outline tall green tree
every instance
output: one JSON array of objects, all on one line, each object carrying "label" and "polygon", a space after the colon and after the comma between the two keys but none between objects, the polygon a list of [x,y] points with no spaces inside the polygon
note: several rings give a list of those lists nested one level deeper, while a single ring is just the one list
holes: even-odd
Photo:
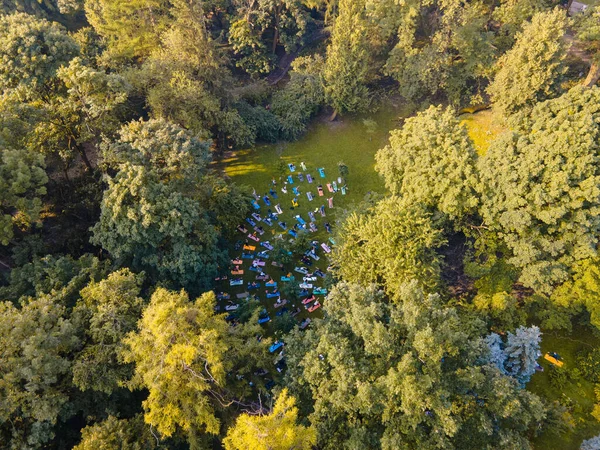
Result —
[{"label": "tall green tree", "polygon": [[73,316],[85,331],[86,345],[75,357],[73,365],[73,383],[82,390],[91,389],[109,394],[130,379],[133,373],[132,367],[121,362],[121,354],[124,346],[123,339],[130,332],[134,330],[141,314],[143,301],[139,296],[142,277],[134,274],[126,268],[112,273],[105,279],[99,282],[91,282],[80,292],[81,298],[74,309]]},{"label": "tall green tree", "polygon": [[144,401],[145,421],[155,427],[162,435],[171,436],[178,427],[191,434],[205,431],[214,434],[219,433],[219,421],[216,417],[210,396],[219,386],[224,384],[225,374],[225,354],[228,348],[225,338],[228,326],[223,317],[214,315],[214,294],[205,294],[192,303],[185,292],[170,292],[159,287],[153,295],[138,326],[140,331],[131,333],[124,343],[129,347],[125,354],[125,361],[135,364],[134,385],[149,390],[148,398]]},{"label": "tall green tree", "polygon": [[119,139],[107,146],[103,154],[105,164],[117,170],[115,176],[107,176],[108,187],[104,194],[99,222],[94,226],[92,241],[105,249],[116,259],[139,269],[148,271],[152,279],[159,278],[179,286],[187,286],[197,291],[209,286],[218,266],[226,263],[226,253],[218,247],[220,232],[240,220],[249,205],[242,193],[235,188],[226,189],[220,181],[208,173],[207,166],[209,156],[208,143],[201,141],[188,131],[162,120],[132,122],[122,128]]},{"label": "tall green tree", "polygon": [[598,237],[600,230],[598,193],[600,189],[600,174],[598,170],[598,137],[600,130],[598,126],[600,92],[597,88],[585,89],[577,86],[558,98],[537,104],[529,114],[521,114],[514,118],[513,129],[495,140],[485,156],[480,159],[481,195],[480,212],[488,228],[500,236],[510,251],[508,262],[521,270],[520,281],[540,293],[549,295],[556,286],[570,279],[575,263],[597,256]]},{"label": "tall green tree", "polygon": [[142,450],[159,448],[156,439],[151,433],[149,425],[144,423],[143,415],[139,414],[129,419],[119,419],[113,416],[109,416],[106,420],[86,427],[82,431],[82,435],[81,442],[75,446],[73,450]]},{"label": "tall green tree", "polygon": [[551,299],[556,305],[576,313],[584,309],[589,313],[589,320],[591,325],[600,328],[600,264],[597,258],[588,258],[575,264],[573,268],[573,277],[561,285],[556,288],[552,294]]},{"label": "tall green tree", "polygon": [[497,72],[488,88],[488,92],[495,106],[507,116],[523,108],[532,107],[535,103],[554,96],[559,92],[562,78],[566,71],[565,61],[566,53],[566,46],[564,37],[567,25],[567,18],[564,10],[557,8],[551,11],[539,13],[534,16],[531,21],[523,26],[523,31],[517,34],[515,46],[504,54],[497,62]]},{"label": "tall green tree", "polygon": [[128,97],[129,86],[120,75],[112,74],[86,66],[79,56],[57,71],[57,79],[63,84],[58,95],[50,97],[43,107],[43,114],[34,132],[33,144],[47,153],[58,154],[68,165],[76,155],[80,156],[87,169],[91,171],[93,167],[88,155],[90,148],[95,153],[99,152],[102,139],[113,137],[120,126],[119,113]]},{"label": "tall green tree", "polygon": [[0,87],[3,91],[10,90],[17,90],[22,99],[36,98],[41,95],[47,95],[53,89],[58,69],[63,66],[67,65],[70,60],[77,55],[79,48],[75,41],[66,33],[61,25],[23,13],[16,13],[9,15],[0,15]]},{"label": "tall green tree", "polygon": [[333,27],[331,42],[328,47],[323,75],[325,83],[325,90],[327,102],[339,113],[360,111],[366,109],[371,99],[367,85],[370,68],[370,50],[368,38],[368,30],[364,0],[339,0],[339,12]]},{"label": "tall green tree", "polygon": [[48,19],[69,21],[72,17],[67,17],[61,16],[77,13],[82,9],[83,4],[83,0],[3,0],[0,4],[0,12],[9,14],[16,12],[25,13]]},{"label": "tall green tree", "polygon": [[312,400],[312,412],[308,417],[318,430],[318,445],[326,450],[342,447],[387,449],[418,448],[423,449],[446,448],[531,448],[526,435],[545,418],[545,406],[537,396],[519,388],[515,380],[504,375],[488,361],[488,350],[480,338],[481,324],[462,318],[455,309],[443,306],[438,295],[425,295],[414,282],[399,287],[397,293],[401,301],[390,303],[378,288],[341,283],[330,294],[324,306],[327,313],[324,320],[303,334],[297,333],[288,342],[288,380],[293,393]]},{"label": "tall green tree", "polygon": [[80,291],[91,281],[98,281],[104,278],[109,272],[110,261],[106,260],[100,261],[96,256],[85,254],[76,259],[71,256],[51,255],[36,258],[32,261],[12,270],[5,286],[0,287],[0,298],[14,302],[31,297],[39,297],[52,293],[63,292],[63,305],[70,308],[74,306],[79,297]]},{"label": "tall green tree", "polygon": [[105,56],[117,63],[132,61],[138,61],[148,56],[159,44],[159,36],[168,26],[172,19],[169,14],[169,2],[165,0],[135,0],[124,2],[117,0],[85,0],[85,6],[86,18],[96,31],[106,40],[107,52]]},{"label": "tall green tree", "polygon": [[377,162],[376,169],[383,177],[389,190],[402,198],[408,203],[422,204],[442,213],[453,219],[459,219],[472,212],[478,203],[475,188],[477,177],[475,167],[476,153],[465,127],[460,123],[452,109],[432,107],[414,117],[407,119],[402,129],[392,131],[389,145],[377,153],[376,158]]},{"label": "tall green tree", "polygon": [[591,63],[589,71],[583,83],[587,88],[595,85],[600,77],[600,7],[591,5],[583,13],[575,16],[574,21],[574,27],[576,31],[577,45],[581,47],[588,54],[591,59]]},{"label": "tall green tree", "polygon": [[271,110],[280,120],[283,137],[291,140],[296,139],[305,132],[309,121],[316,113],[325,100],[323,73],[324,61],[323,57],[317,55],[313,57],[298,57],[293,64],[293,69],[290,73],[290,80],[283,89],[275,92],[272,97]]},{"label": "tall green tree", "polygon": [[51,294],[39,298],[25,300],[19,309],[10,302],[0,303],[0,347],[2,351],[2,364],[0,368],[0,396],[2,400],[0,411],[0,439],[7,448],[29,448],[38,449],[45,448],[54,436],[54,426],[60,421],[68,419],[73,413],[69,406],[71,356],[78,345],[76,329],[68,317],[65,307],[54,302]]},{"label": "tall green tree", "polygon": [[59,25],[29,16],[14,15],[0,17],[0,28],[4,26],[7,32],[2,34],[3,41],[0,58],[6,62],[0,69],[0,84],[4,89],[4,100],[0,106],[2,121],[15,127],[15,137],[10,138],[12,145],[18,144],[36,151],[59,156],[63,160],[65,175],[75,157],[80,157],[90,172],[93,168],[87,153],[91,150],[98,152],[101,136],[111,137],[118,128],[119,113],[126,99],[129,88],[121,76],[90,67],[79,55],[80,48],[74,39]]},{"label": "tall green tree", "polygon": [[125,342],[129,348],[125,353],[125,361],[135,363],[135,375],[132,386],[148,389],[149,395],[143,403],[145,414],[145,421],[153,426],[164,436],[171,436],[179,429],[185,432],[192,442],[206,433],[218,435],[221,421],[217,416],[217,411],[225,407],[233,400],[227,388],[227,379],[229,371],[235,376],[245,374],[236,371],[239,361],[236,356],[244,347],[248,352],[243,355],[245,364],[249,364],[252,351],[256,359],[261,351],[265,353],[267,342],[258,343],[254,335],[251,343],[240,338],[239,330],[231,331],[223,316],[214,314],[215,298],[213,292],[206,293],[191,302],[185,292],[172,292],[159,288],[154,293],[138,325],[139,331],[130,333]]},{"label": "tall green tree", "polygon": [[378,10],[374,8],[373,19],[377,23],[381,35],[379,39],[385,44],[391,40],[395,45],[389,50],[384,45],[383,54],[387,58],[384,71],[398,82],[401,95],[412,100],[418,100],[426,95],[443,95],[456,105],[464,102],[475,103],[481,102],[482,91],[497,55],[493,34],[489,26],[490,7],[488,2],[476,1],[465,3],[458,0],[421,2],[417,0],[411,0],[403,2],[384,2]]},{"label": "tall green tree", "polygon": [[514,44],[515,34],[522,29],[524,23],[530,21],[534,15],[547,10],[554,1],[542,0],[501,0],[499,5],[493,10],[493,18],[501,23],[501,27],[494,41],[503,50],[507,50]]},{"label": "tall green tree", "polygon": [[[236,2],[236,15],[231,24],[228,41],[232,44],[236,65],[252,75],[267,73],[271,70],[274,55],[279,44],[282,44],[288,53],[296,50],[302,41],[309,21],[309,16],[304,8],[302,0],[262,0],[252,1],[242,0]],[[270,38],[270,42],[266,40],[268,35]]]},{"label": "tall green tree", "polygon": [[206,137],[212,134],[221,139],[231,140],[240,145],[250,143],[249,131],[235,110],[230,107],[235,99],[231,93],[234,81],[226,65],[226,59],[209,32],[206,5],[200,1],[174,1],[170,10],[175,19],[170,28],[161,34],[160,44],[150,54],[139,71],[135,71],[131,74],[132,82],[136,83],[142,91],[146,92],[148,104],[154,115],[176,123]]},{"label": "tall green tree", "polygon": [[332,260],[338,274],[346,281],[366,285],[375,283],[387,289],[392,296],[396,286],[412,279],[417,279],[432,289],[438,282],[440,262],[436,249],[445,243],[442,233],[432,222],[431,215],[421,205],[411,205],[393,196],[383,200],[362,213],[352,213],[341,226],[338,237],[339,243],[334,249]]},{"label": "tall green tree", "polygon": [[298,409],[295,405],[295,398],[289,395],[287,389],[284,388],[279,395],[272,410],[269,414],[254,416],[243,414],[239,416],[234,426],[229,429],[227,435],[223,441],[226,450],[244,450],[248,449],[261,450],[287,450],[291,449],[306,450],[312,449],[316,443],[316,431],[311,427],[307,427],[297,424]]},{"label": "tall green tree", "polygon": [[0,145],[0,244],[8,245],[14,235],[15,226],[24,229],[40,222],[40,214],[42,207],[42,198],[46,193],[46,184],[48,180],[45,169],[45,161],[43,155],[24,148],[18,149],[5,148]]}]

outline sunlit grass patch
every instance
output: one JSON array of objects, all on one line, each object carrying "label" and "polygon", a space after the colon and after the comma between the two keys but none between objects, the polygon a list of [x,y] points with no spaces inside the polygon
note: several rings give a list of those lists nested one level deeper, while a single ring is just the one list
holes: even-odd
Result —
[{"label": "sunlit grass patch", "polygon": [[481,156],[485,154],[490,144],[498,134],[499,134],[506,130],[502,123],[502,118],[498,117],[498,115],[490,109],[471,114],[465,114],[461,115],[462,123],[466,125],[469,135],[473,141],[477,152]]}]

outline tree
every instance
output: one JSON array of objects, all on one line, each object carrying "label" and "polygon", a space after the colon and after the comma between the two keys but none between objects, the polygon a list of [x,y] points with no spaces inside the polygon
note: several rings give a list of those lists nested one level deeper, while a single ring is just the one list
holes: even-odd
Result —
[{"label": "tree", "polygon": [[92,241],[105,249],[116,259],[148,272],[151,278],[159,278],[179,286],[189,286],[197,291],[209,286],[217,271],[217,266],[225,264],[227,254],[218,247],[220,227],[239,223],[248,206],[241,192],[234,188],[227,190],[221,182],[207,174],[208,144],[201,141],[188,131],[162,120],[136,121],[122,128],[119,140],[107,146],[104,152],[104,163],[118,170],[114,177],[107,177],[108,187],[102,200],[100,221],[94,226]]},{"label": "tree", "polygon": [[578,312],[583,306],[587,310],[590,316],[590,324],[596,327],[600,328],[600,303],[598,300],[600,297],[600,266],[597,258],[590,258],[575,264],[573,268],[573,278],[567,281],[556,288],[552,294],[551,299],[557,306],[561,306],[568,309],[574,309],[573,313]]},{"label": "tree", "polygon": [[520,306],[517,299],[513,296],[504,291],[491,294],[478,293],[473,299],[473,309],[479,317],[486,318],[492,329],[500,329],[498,330],[512,329],[525,322],[527,315]]},{"label": "tree", "polygon": [[3,91],[10,90],[17,90],[23,99],[35,97],[41,94],[47,94],[52,88],[58,69],[78,54],[79,47],[60,25],[43,19],[39,19],[27,14],[18,13],[9,15],[0,15],[0,87]]},{"label": "tree", "polygon": [[130,379],[133,372],[132,367],[121,363],[120,358],[124,345],[122,341],[125,336],[136,328],[136,324],[141,314],[143,300],[139,296],[143,276],[136,276],[126,268],[112,273],[105,279],[99,282],[92,282],[81,291],[81,298],[72,314],[83,326],[87,340],[85,347],[76,355],[73,366],[73,383],[82,390],[91,389],[109,394]]},{"label": "tree", "polygon": [[13,90],[8,90],[3,92],[0,98],[0,146],[8,148],[27,148],[29,144],[30,136],[34,129],[42,114],[39,106],[22,100],[18,93]]},{"label": "tree", "polygon": [[523,26],[523,31],[517,34],[515,46],[502,56],[497,63],[498,70],[487,91],[490,95],[495,106],[507,116],[523,108],[532,107],[536,103],[556,95],[559,91],[562,76],[566,70],[564,62],[566,55],[566,47],[563,37],[566,31],[567,23],[566,13],[561,9],[557,8],[552,11],[539,13],[532,18],[531,22]]},{"label": "tree", "polygon": [[503,50],[513,46],[516,32],[521,31],[524,23],[531,20],[534,15],[547,10],[551,2],[544,0],[501,0],[500,4],[493,12],[493,18],[502,24],[501,28],[495,39],[495,43],[499,44]]},{"label": "tree", "polygon": [[597,6],[589,6],[582,14],[578,14],[574,19],[575,20],[574,27],[577,33],[578,44],[591,58],[591,65],[588,73],[583,83],[584,86],[589,87],[595,85],[600,77],[600,8]]},{"label": "tree", "polygon": [[[236,60],[236,65],[252,75],[267,73],[271,70],[272,57],[280,43],[284,45],[286,52],[290,53],[296,50],[301,43],[309,21],[309,17],[300,0],[260,0],[251,2],[238,2],[237,17],[233,20],[230,28],[229,41],[232,45]],[[264,36],[272,36],[270,48],[265,41]]]},{"label": "tree", "polygon": [[74,14],[80,11],[83,5],[83,0],[11,0],[9,1],[3,1],[0,5],[0,12],[5,13],[24,12],[31,15],[35,15],[46,19],[51,18],[55,20],[68,22],[70,18],[64,16],[70,14]]},{"label": "tree", "polygon": [[15,268],[10,272],[7,285],[0,287],[0,298],[14,302],[23,301],[29,297],[41,297],[50,293],[59,294],[63,305],[69,308],[74,306],[79,296],[79,292],[91,281],[102,280],[109,272],[110,260],[101,261],[97,258],[89,254],[85,254],[76,260],[70,256],[50,255],[36,258],[31,262]]},{"label": "tree", "polygon": [[520,280],[527,286],[542,294],[549,295],[556,285],[562,284],[572,276],[574,263],[596,256],[599,229],[597,193],[600,181],[597,163],[597,137],[600,131],[595,119],[599,114],[597,104],[600,94],[598,88],[586,89],[577,86],[557,99],[546,101],[535,106],[530,114],[521,114],[514,118],[512,131],[500,136],[491,145],[486,155],[479,160],[481,202],[480,213],[490,230],[499,234],[509,249],[508,262],[521,270]]},{"label": "tree", "polygon": [[[286,311],[280,315],[274,317],[273,320],[272,327],[275,336],[284,336],[288,334],[293,328],[299,324],[296,318]],[[289,301],[296,301],[284,290],[291,290],[287,284],[283,284],[281,289],[282,295]]]},{"label": "tree", "polygon": [[214,434],[219,433],[219,421],[215,415],[210,395],[217,395],[215,390],[224,384],[225,374],[224,357],[228,347],[224,338],[228,326],[223,317],[214,315],[214,294],[204,294],[192,303],[185,292],[171,292],[159,287],[155,292],[138,325],[139,331],[131,333],[124,341],[128,348],[124,353],[125,362],[135,363],[134,386],[147,388],[149,392],[148,398],[144,401],[145,421],[155,427],[162,435],[171,436],[178,427],[191,434],[203,431]]},{"label": "tree", "polygon": [[[120,75],[106,73],[88,66],[78,55],[81,47],[60,26],[30,17],[4,16],[0,21],[0,27],[11,27],[3,36],[5,40],[1,58],[8,61],[0,70],[5,70],[4,75],[0,74],[0,85],[4,85],[5,97],[3,111],[11,125],[18,125],[14,133],[21,136],[18,144],[39,152],[58,155],[63,159],[65,176],[68,180],[67,168],[75,156],[79,155],[89,171],[93,169],[87,154],[91,148],[97,153],[102,135],[110,139],[118,127],[117,113],[126,100],[129,87]],[[19,102],[18,108],[13,104]]]},{"label": "tree", "polygon": [[480,323],[461,317],[455,309],[443,306],[438,295],[425,295],[415,281],[401,286],[397,290],[398,302],[388,302],[382,292],[373,286],[363,287],[342,282],[331,291],[324,306],[326,313],[324,320],[303,333],[297,332],[287,340],[288,372],[286,376],[291,391],[300,398],[308,398],[313,405],[309,418],[318,431],[318,447],[328,449],[344,447],[393,449],[406,448],[432,449],[437,448],[530,448],[527,438],[527,432],[545,418],[545,408],[539,397],[519,387],[515,380],[504,375],[488,361],[488,351],[480,335]]},{"label": "tree", "polygon": [[396,197],[392,196],[378,203],[364,213],[352,213],[341,226],[338,236],[338,244],[333,251],[332,260],[337,272],[344,280],[364,285],[376,283],[386,288],[392,295],[398,285],[415,278],[431,288],[438,283],[440,259],[435,250],[445,243],[441,230],[432,225],[431,216],[419,205],[410,205]]},{"label": "tree", "polygon": [[64,85],[65,95],[57,95],[49,99],[44,106],[44,113],[35,131],[35,144],[48,153],[57,153],[68,165],[76,153],[80,156],[89,171],[93,170],[92,164],[88,157],[86,149],[92,148],[99,153],[102,138],[112,138],[119,127],[118,113],[128,96],[129,86],[120,75],[107,73],[84,65],[81,58],[75,57],[70,63],[57,71],[57,78]]},{"label": "tree", "polygon": [[194,1],[174,1],[169,13],[175,18],[170,27],[161,34],[160,44],[153,49],[139,70],[131,71],[130,77],[139,90],[146,93],[148,103],[155,118],[162,118],[180,125],[205,138],[209,138],[211,132],[217,139],[217,144],[226,149],[230,141],[238,145],[253,145],[255,137],[232,105],[236,99],[232,94],[234,82],[218,44],[212,39],[207,21],[204,2]]},{"label": "tree", "polygon": [[535,372],[537,365],[537,360],[541,355],[540,351],[541,333],[537,326],[533,326],[528,328],[521,326],[516,330],[515,334],[509,332],[505,349],[504,350],[507,356],[505,366],[509,375],[517,379],[520,385],[524,386]]},{"label": "tree", "polygon": [[475,188],[477,177],[475,167],[476,152],[465,128],[456,117],[453,110],[433,107],[406,121],[402,129],[392,131],[389,145],[376,154],[376,169],[383,177],[387,187],[394,195],[398,195],[408,203],[420,203],[440,212],[452,219],[460,219],[473,212],[477,204]]},{"label": "tree", "polygon": [[502,374],[507,374],[505,367],[507,356],[506,352],[504,350],[504,343],[501,338],[497,333],[492,333],[485,337],[485,342],[489,350],[489,362],[499,369]]},{"label": "tree", "polygon": [[580,450],[595,450],[599,448],[600,448],[600,436],[596,436],[592,438],[587,440],[584,440],[581,445]]},{"label": "tree", "polygon": [[506,345],[497,333],[492,333],[486,337],[485,341],[490,353],[489,359],[490,363],[494,364],[503,374],[510,376],[516,379],[521,387],[525,386],[535,372],[538,365],[537,360],[541,355],[540,351],[541,333],[537,326],[528,327],[520,326],[515,333],[508,332]]},{"label": "tree", "polygon": [[255,76],[268,73],[272,67],[271,57],[269,55],[267,45],[260,40],[260,35],[253,31],[253,25],[247,20],[241,18],[232,23],[230,28],[229,39],[235,54],[239,56],[236,65],[251,75]]},{"label": "tree", "polygon": [[72,449],[74,450],[141,450],[158,448],[156,439],[152,434],[148,425],[144,424],[143,415],[137,415],[129,419],[119,419],[113,416],[109,416],[106,420],[83,428],[81,442]]},{"label": "tree", "polygon": [[48,180],[45,170],[45,161],[43,156],[27,149],[16,149],[6,148],[0,145],[0,244],[8,245],[14,235],[14,226],[24,229],[29,228],[32,224],[40,224],[40,213],[42,209],[42,196],[46,194],[46,184]]},{"label": "tree", "polygon": [[59,422],[67,419],[74,413],[69,406],[71,356],[78,344],[74,326],[67,317],[65,307],[54,302],[51,296],[47,295],[36,299],[26,299],[19,309],[9,302],[0,303],[0,347],[2,351],[2,364],[0,368],[0,396],[3,400],[0,410],[0,440],[10,448],[45,448],[54,436],[53,427]]},{"label": "tree", "polygon": [[284,388],[279,395],[273,409],[269,414],[254,416],[243,414],[237,418],[236,424],[228,430],[227,436],[222,440],[226,450],[244,450],[248,449],[261,450],[286,450],[290,449],[309,450],[316,444],[316,433],[314,428],[297,425],[298,412],[294,397],[288,395],[288,391]]},{"label": "tree", "polygon": [[138,61],[146,57],[156,48],[160,41],[159,36],[168,26],[171,20],[169,16],[169,2],[165,0],[136,0],[125,2],[118,0],[85,0],[85,6],[86,18],[98,33],[107,41],[107,56],[116,62],[126,62],[130,60]]},{"label": "tree", "polygon": [[328,46],[323,75],[325,84],[325,92],[327,101],[338,113],[363,111],[367,107],[370,101],[367,85],[369,73],[370,52],[367,38],[368,32],[365,15],[365,0],[339,0],[339,13],[334,23],[330,46]]},{"label": "tree", "polygon": [[[135,363],[135,376],[131,385],[149,390],[148,398],[144,401],[145,421],[155,427],[163,436],[171,436],[178,429],[182,430],[193,440],[203,433],[219,434],[220,421],[216,414],[218,410],[227,406],[234,400],[227,389],[227,375],[248,377],[248,371],[256,370],[253,362],[259,360],[266,351],[269,341],[258,342],[256,337],[257,324],[245,330],[242,325],[231,331],[223,316],[214,314],[215,298],[212,292],[206,293],[192,302],[184,291],[171,292],[159,287],[154,293],[138,325],[139,331],[130,333],[124,342],[128,347],[124,354],[124,362]],[[248,339],[249,333],[255,333]]]},{"label": "tree", "polygon": [[290,81],[281,89],[273,93],[272,99],[271,110],[279,119],[283,137],[289,140],[297,139],[305,132],[309,121],[317,112],[325,99],[323,73],[324,59],[318,55],[311,57],[297,57],[293,64],[293,69],[290,73]]},{"label": "tree", "polygon": [[252,106],[245,101],[235,103],[235,108],[240,115],[245,124],[250,128],[257,141],[273,143],[277,142],[281,137],[282,124],[280,118],[261,105]]},{"label": "tree", "polygon": [[[482,86],[485,86],[497,54],[489,24],[490,8],[487,2],[477,1],[465,3],[458,0],[445,1],[435,0],[426,3],[412,0],[403,2],[381,1],[379,9],[373,8],[373,19],[378,25],[382,52],[387,59],[384,69],[385,74],[392,77],[398,82],[401,95],[416,102],[425,95],[437,95],[442,94],[454,104],[469,103],[481,103]],[[387,46],[391,39],[396,44],[388,51]]]}]

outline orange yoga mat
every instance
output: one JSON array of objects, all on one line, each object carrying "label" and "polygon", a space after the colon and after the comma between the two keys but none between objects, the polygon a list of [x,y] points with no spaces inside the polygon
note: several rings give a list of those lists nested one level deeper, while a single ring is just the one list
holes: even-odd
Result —
[{"label": "orange yoga mat", "polygon": [[544,355],[544,359],[545,359],[551,363],[559,367],[562,367],[564,363],[551,356],[547,353]]}]

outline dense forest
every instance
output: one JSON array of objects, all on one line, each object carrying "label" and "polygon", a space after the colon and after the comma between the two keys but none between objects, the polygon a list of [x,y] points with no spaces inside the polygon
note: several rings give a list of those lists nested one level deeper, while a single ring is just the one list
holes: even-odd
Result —
[{"label": "dense forest", "polygon": [[[600,449],[600,271],[600,58],[600,5],[550,0],[1,0],[0,21],[0,449],[140,450],[145,449],[307,450],[312,449]],[[356,164],[345,154],[335,168],[308,167],[280,149],[311,134],[316,124],[343,124],[362,119],[371,165]],[[228,175],[230,158],[259,156],[269,144],[278,149],[267,174],[253,173],[259,190]],[[484,146],[463,121],[464,113],[489,113],[500,132],[485,131]],[[373,135],[384,125],[368,118],[391,104],[402,106],[382,146]],[[357,171],[385,186],[378,192],[362,187]],[[556,336],[585,346],[572,354],[558,347]],[[268,302],[250,291],[265,281]],[[242,284],[235,303],[225,289]]]}]

